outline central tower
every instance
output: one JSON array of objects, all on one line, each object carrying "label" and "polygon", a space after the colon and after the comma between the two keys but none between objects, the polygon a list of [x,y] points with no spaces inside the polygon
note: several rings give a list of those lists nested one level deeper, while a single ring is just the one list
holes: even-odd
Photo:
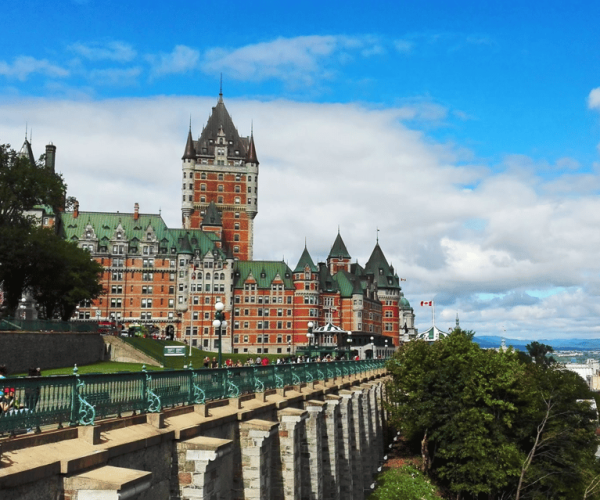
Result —
[{"label": "central tower", "polygon": [[[207,228],[211,226],[214,232],[215,219],[221,223],[221,241],[224,249],[232,254],[235,259],[244,260],[253,260],[253,222],[258,210],[258,180],[259,166],[252,132],[250,137],[240,137],[236,128],[224,104],[221,92],[218,101],[198,139],[193,141],[191,124],[182,161],[182,224],[185,229]],[[215,217],[215,208],[221,218]]]}]

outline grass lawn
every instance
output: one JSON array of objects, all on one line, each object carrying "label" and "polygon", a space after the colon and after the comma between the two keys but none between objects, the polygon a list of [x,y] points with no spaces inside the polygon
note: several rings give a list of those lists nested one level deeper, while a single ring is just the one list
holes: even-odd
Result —
[{"label": "grass lawn", "polygon": [[[131,338],[122,336],[122,340],[162,363],[163,361],[163,350],[164,346],[177,345],[186,347],[186,356],[180,357],[167,357],[167,368],[175,368],[180,369],[189,364],[189,346],[181,342],[168,340],[164,341],[138,337]],[[259,355],[222,353],[222,359],[224,364],[227,359],[231,359],[234,364],[239,360],[244,364],[248,358],[256,359],[256,357],[267,357],[270,363],[275,363],[278,358],[287,357],[287,354],[263,354]],[[219,357],[217,352],[204,351],[196,348],[192,348],[192,357],[191,359],[193,368],[202,368],[206,355],[211,359]],[[282,348],[287,347],[282,344]]]},{"label": "grass lawn", "polygon": [[[143,364],[139,363],[122,363],[110,361],[106,361],[80,366],[78,364],[78,374],[97,373],[135,372],[141,372]],[[73,366],[60,368],[48,369],[42,371],[42,376],[61,375],[73,375]],[[162,368],[147,365],[146,368],[148,371],[155,370],[162,370]],[[20,374],[16,374],[13,376],[25,376],[26,372]]]}]

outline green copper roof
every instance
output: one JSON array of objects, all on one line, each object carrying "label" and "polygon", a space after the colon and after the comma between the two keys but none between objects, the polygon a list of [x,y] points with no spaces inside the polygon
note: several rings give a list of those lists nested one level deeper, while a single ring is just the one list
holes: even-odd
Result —
[{"label": "green copper roof", "polygon": [[295,273],[304,272],[307,265],[312,272],[318,272],[318,268],[314,263],[306,247],[305,247],[296,267],[293,272]]},{"label": "green copper roof", "polygon": [[121,240],[129,243],[130,246],[146,241],[149,227],[153,232],[159,247],[159,253],[173,254],[198,252],[202,257],[209,251],[217,250],[220,256],[224,256],[223,252],[215,246],[219,236],[212,233],[199,230],[168,229],[160,214],[138,214],[137,219],[135,213],[79,212],[78,217],[74,218],[74,212],[62,212],[57,215],[61,220],[61,236],[70,241],[86,239],[86,230],[90,225],[96,238],[101,246],[108,246],[115,238],[117,228],[121,228],[123,232]]},{"label": "green copper roof", "polygon": [[236,261],[234,264],[234,288],[238,289],[242,289],[246,280],[251,275],[257,283],[259,289],[269,289],[275,278],[279,275],[284,284],[284,289],[294,289],[292,278],[292,272],[285,262],[269,261]]},{"label": "green copper roof", "polygon": [[360,278],[344,270],[340,270],[335,274],[333,278],[336,282],[339,289],[340,293],[343,298],[348,298],[356,294],[363,294],[363,289],[362,282]]},{"label": "green copper roof", "polygon": [[411,307],[409,301],[404,297],[403,296],[400,300],[400,303],[403,308],[409,308]]},{"label": "green copper roof", "polygon": [[374,275],[374,280],[377,284],[378,288],[382,289],[400,289],[399,280],[389,265],[378,243],[377,243],[368,261],[365,266],[365,273]]},{"label": "green copper roof", "polygon": [[339,232],[336,238],[329,254],[328,258],[339,258],[350,259],[351,257],[347,250]]}]

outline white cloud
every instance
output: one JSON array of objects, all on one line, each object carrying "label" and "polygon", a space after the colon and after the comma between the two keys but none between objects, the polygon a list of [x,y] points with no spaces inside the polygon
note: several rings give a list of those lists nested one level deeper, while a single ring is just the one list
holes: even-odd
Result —
[{"label": "white cloud", "polygon": [[[513,167],[497,175],[484,165],[465,163],[459,147],[435,143],[421,131],[410,128],[402,121],[415,114],[409,108],[369,109],[355,105],[298,103],[286,101],[261,102],[225,99],[241,135],[248,135],[252,118],[260,165],[259,212],[255,222],[255,257],[259,259],[285,259],[294,268],[306,241],[314,261],[324,261],[339,228],[353,259],[364,265],[375,244],[378,227],[380,245],[404,282],[403,289],[416,310],[417,322],[422,329],[430,322],[430,312],[416,306],[420,300],[435,298],[440,328],[450,327],[458,310],[463,327],[476,330],[480,334],[494,334],[534,338],[598,334],[600,263],[596,256],[600,241],[600,198],[577,184],[578,178],[597,183],[598,175],[568,170],[570,197],[552,190],[533,165],[524,175],[518,167],[534,163],[526,157],[512,157],[507,160]],[[69,184],[69,194],[79,197],[82,211],[132,211],[136,201],[144,213],[161,213],[170,226],[180,225],[181,156],[185,145],[189,115],[206,117],[217,98],[151,98],[77,102],[73,101],[29,100],[0,104],[0,136],[19,145],[25,120],[34,128],[34,153],[39,156],[48,140],[57,146],[57,166]],[[547,296],[532,296],[529,290],[552,290]],[[199,134],[203,124],[193,121],[193,134]]]},{"label": "white cloud", "polygon": [[588,105],[590,109],[600,109],[600,87],[592,89],[588,97]]},{"label": "white cloud", "polygon": [[131,45],[127,43],[118,41],[113,41],[104,43],[98,42],[94,42],[85,44],[80,42],[70,45],[68,49],[81,56],[92,61],[109,60],[119,62],[128,62],[134,59],[137,54]]},{"label": "white cloud", "polygon": [[69,76],[69,71],[59,66],[55,65],[44,59],[38,59],[28,56],[18,56],[11,65],[4,61],[0,61],[0,75],[16,79],[24,82],[31,74],[38,73],[54,78],[63,78]]},{"label": "white cloud", "polygon": [[200,55],[198,51],[184,45],[177,45],[171,53],[161,53],[157,55],[150,55],[146,57],[152,67],[151,74],[154,76],[162,76],[170,74],[181,74],[197,68]]},{"label": "white cloud", "polygon": [[271,41],[248,45],[237,49],[215,48],[207,51],[202,67],[205,72],[213,74],[223,72],[229,76],[240,80],[261,81],[272,78],[284,80],[297,85],[312,84],[316,76],[327,77],[326,63],[332,59],[336,62],[346,62],[357,50],[363,57],[383,53],[385,48],[372,36],[358,37],[336,36],[335,35],[321,36],[314,35],[291,38],[281,38]]}]

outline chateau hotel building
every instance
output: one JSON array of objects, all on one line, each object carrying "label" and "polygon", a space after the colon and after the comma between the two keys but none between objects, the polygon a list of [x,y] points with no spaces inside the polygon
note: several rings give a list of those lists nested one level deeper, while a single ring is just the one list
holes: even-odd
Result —
[{"label": "chateau hotel building", "polygon": [[[277,353],[294,352],[296,347],[306,345],[309,322],[316,327],[331,324],[353,334],[354,338],[385,337],[395,345],[415,334],[413,311],[401,290],[399,277],[388,263],[378,243],[364,267],[353,262],[340,234],[336,236],[326,262],[315,264],[306,247],[292,270],[282,261],[253,260],[253,224],[258,211],[259,163],[253,137],[240,137],[220,95],[218,101],[198,139],[194,140],[190,127],[182,159],[182,228],[167,228],[160,214],[141,214],[137,202],[132,213],[80,212],[78,204],[73,211],[60,213],[59,229],[65,238],[88,250],[104,268],[102,279],[106,293],[94,301],[81,304],[73,321],[115,320],[120,324],[152,325],[163,333],[208,350],[215,350],[218,344],[217,333],[212,325],[217,300],[224,302],[227,326],[222,332],[224,352],[255,353]],[[342,345],[344,339],[335,338],[328,341]]]}]

